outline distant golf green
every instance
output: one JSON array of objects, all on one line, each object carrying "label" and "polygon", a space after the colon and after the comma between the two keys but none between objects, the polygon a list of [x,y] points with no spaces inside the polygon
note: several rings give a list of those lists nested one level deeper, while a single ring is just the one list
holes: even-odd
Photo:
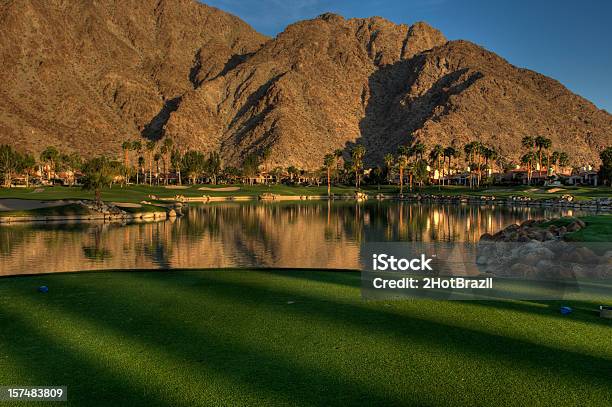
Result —
[{"label": "distant golf green", "polygon": [[[0,385],[67,385],[69,404],[93,406],[290,405],[455,405],[504,406],[508,405],[599,406],[612,405],[612,360],[611,321],[598,318],[594,310],[603,298],[584,298],[562,302],[510,301],[503,302],[410,300],[387,302],[365,302],[360,297],[358,272],[284,271],[199,271],[87,273],[1,278],[0,288]],[[573,306],[574,312],[566,317],[559,314],[560,305]],[[47,295],[35,291],[42,284],[51,288]]]},{"label": "distant golf green", "polygon": [[[187,185],[180,189],[168,188],[161,186],[131,185],[124,187],[118,185],[102,190],[102,199],[106,201],[129,202],[139,202],[143,200],[150,200],[150,194],[159,197],[173,197],[177,195],[192,196],[256,196],[266,193],[270,193],[282,195],[327,195],[327,185],[315,186],[258,185],[238,185]],[[428,186],[423,188],[414,188],[412,192],[425,194],[489,196],[505,197],[510,196],[523,196],[535,199],[545,199],[558,198],[565,194],[573,195],[578,200],[612,196],[612,188],[606,187],[593,188],[589,187],[579,187],[547,188],[522,186],[516,187],[485,187],[478,189],[472,189],[460,186]],[[0,189],[0,198],[13,198],[39,200],[78,199],[94,199],[94,191],[87,191],[77,187],[56,187],[31,188],[27,189],[23,188]],[[369,185],[362,189],[367,193],[372,195],[377,193],[398,194],[400,188],[396,185],[381,185],[380,189],[375,185]],[[332,193],[339,195],[352,195],[356,192],[354,186],[332,186]],[[405,185],[404,194],[411,193]],[[228,191],[228,187],[236,189]]]}]

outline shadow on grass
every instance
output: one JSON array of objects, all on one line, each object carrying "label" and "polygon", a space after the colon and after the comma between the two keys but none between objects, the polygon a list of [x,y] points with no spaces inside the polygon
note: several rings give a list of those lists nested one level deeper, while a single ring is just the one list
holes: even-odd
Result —
[{"label": "shadow on grass", "polygon": [[[528,300],[522,301],[502,299],[498,300],[468,300],[464,301],[454,300],[476,306],[507,310],[564,320],[569,319],[586,323],[612,327],[612,321],[600,318],[598,310],[600,305],[607,305],[592,301],[571,299],[565,300]],[[360,271],[346,271],[314,273],[310,269],[288,271],[284,270],[267,270],[263,269],[259,271],[302,280],[327,284],[338,284],[357,289],[361,288]],[[608,287],[597,289],[589,289],[598,295],[605,296],[612,304],[612,290]],[[571,306],[574,310],[570,317],[560,314],[559,310],[560,306]]]},{"label": "shadow on grass", "polygon": [[[191,376],[198,373],[187,368],[191,363],[201,363],[202,368],[241,384],[241,390],[249,389],[253,393],[266,393],[271,402],[287,400],[286,404],[339,405],[364,403],[374,405],[400,404],[401,400],[393,399],[392,395],[379,393],[363,384],[300,364],[276,354],[243,343],[249,336],[240,337],[221,335],[217,332],[205,332],[187,327],[172,315],[155,313],[149,302],[145,301],[140,290],[127,287],[122,291],[102,291],[92,285],[83,285],[71,279],[63,279],[61,288],[54,290],[58,298],[70,297],[71,293],[87,292],[95,300],[91,303],[80,303],[78,307],[72,302],[58,301],[49,301],[32,291],[13,293],[26,297],[31,302],[61,315],[83,318],[97,327],[102,335],[110,333],[132,339],[160,350],[176,359],[185,361],[185,366],[174,374]],[[54,360],[66,362],[56,368],[46,360],[42,368],[37,367],[40,361],[33,357],[31,347],[24,347],[5,337],[0,337],[8,350],[7,355],[14,357],[30,372],[37,371],[36,379],[48,383],[56,382],[59,375],[72,378],[72,397],[82,402],[86,400],[87,386],[100,384],[109,389],[118,388],[117,396],[126,405],[160,405],[158,401],[147,404],[138,396],[148,392],[143,383],[136,383],[128,377],[115,377],[86,363],[86,359],[97,355],[81,355],[61,346],[51,338],[41,335],[29,326],[24,319],[14,315],[8,321],[13,338],[30,337],[36,344],[38,357],[50,354]],[[153,273],[156,277],[150,280],[152,286],[159,284],[154,294],[168,293],[172,286],[162,273]],[[146,300],[156,300],[167,309],[173,307],[172,299],[155,297]],[[240,290],[229,297],[233,301],[240,301],[244,293]],[[88,404],[109,404],[98,400],[90,400]],[[199,309],[201,313],[214,312],[214,309]],[[80,377],[86,378],[80,383],[73,381]],[[236,400],[241,399],[241,395],[235,393]],[[420,401],[418,405],[429,405],[424,401]],[[235,400],[226,400],[226,406]]]},{"label": "shadow on grass", "polygon": [[[202,368],[240,383],[245,387],[277,395],[280,400],[288,400],[293,404],[372,404],[377,405],[404,404],[408,401],[345,377],[307,365],[248,343],[250,339],[244,330],[230,336],[217,331],[204,332],[174,318],[172,307],[184,303],[186,297],[204,296],[214,304],[216,299],[242,305],[257,304],[256,312],[279,312],[292,317],[311,317],[340,326],[349,326],[363,332],[379,331],[407,344],[426,344],[435,352],[448,351],[474,359],[485,360],[492,364],[504,362],[536,370],[553,371],[570,382],[588,383],[604,390],[612,385],[612,379],[609,375],[610,360],[515,339],[374,308],[367,304],[353,304],[306,293],[240,281],[229,282],[212,273],[121,273],[143,283],[115,289],[102,289],[94,280],[82,285],[77,278],[62,278],[54,297],[42,297],[32,292],[10,291],[61,315],[74,315],[96,325],[102,334],[109,332],[130,338],[160,350],[189,365],[202,361]],[[122,397],[127,393],[126,403],[143,404],[140,397],[129,398],[129,394],[142,392],[143,383],[133,383],[127,378],[116,378],[87,362],[88,356],[75,354],[13,316],[8,322],[12,330],[11,338],[32,337],[40,346],[38,355],[49,355],[68,362],[57,368],[50,364],[40,367],[30,348],[13,343],[8,336],[0,336],[9,351],[28,370],[38,370],[36,380],[54,381],[60,371],[67,372],[74,377],[87,377],[86,383],[73,385],[85,393],[91,381],[116,386]],[[278,307],[287,297],[307,302],[307,307]],[[427,405],[425,396],[415,387],[410,403]],[[215,309],[210,307],[196,310],[201,316],[214,315]],[[183,368],[176,375],[198,373]],[[112,279],[113,275],[105,274],[95,278]],[[87,294],[77,304],[78,292]],[[71,294],[75,301],[69,301]]]}]

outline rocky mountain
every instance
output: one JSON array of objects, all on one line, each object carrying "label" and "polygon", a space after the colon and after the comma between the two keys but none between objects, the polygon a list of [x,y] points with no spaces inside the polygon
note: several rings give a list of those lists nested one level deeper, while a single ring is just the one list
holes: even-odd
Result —
[{"label": "rocky mountain", "polygon": [[428,144],[462,144],[477,139],[497,147],[512,160],[518,157],[521,136],[538,134],[552,138],[554,146],[568,152],[575,163],[598,162],[597,153],[612,142],[612,116],[546,76],[513,66],[498,56],[467,41],[447,41],[442,33],[424,23],[397,25],[381,18],[347,19],[331,14],[291,25],[273,40],[259,34],[235,17],[191,0],[0,0],[0,81],[0,142],[16,143],[36,152],[50,144],[87,153],[117,153],[124,139],[172,137],[182,149],[218,150],[228,164],[237,165],[249,154],[270,150],[268,166],[319,168],[323,155],[338,148],[347,150],[357,142],[367,146],[366,162],[377,163],[387,151],[395,151],[398,145],[419,139]]}]

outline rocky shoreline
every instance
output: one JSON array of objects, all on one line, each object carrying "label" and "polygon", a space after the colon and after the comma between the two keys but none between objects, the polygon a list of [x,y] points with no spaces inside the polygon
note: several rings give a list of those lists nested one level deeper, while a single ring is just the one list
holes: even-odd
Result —
[{"label": "rocky shoreline", "polygon": [[577,201],[570,195],[565,195],[559,198],[541,199],[532,199],[528,197],[519,196],[499,197],[487,195],[480,196],[460,195],[408,194],[399,195],[383,194],[368,195],[362,192],[349,195],[316,195],[282,195],[270,193],[255,195],[217,197],[206,195],[199,197],[190,197],[179,195],[169,198],[151,198],[172,202],[189,202],[200,203],[234,201],[288,201],[311,200],[348,200],[365,201],[370,199],[381,200],[397,200],[409,202],[418,202],[450,204],[493,205],[547,207],[594,210],[600,212],[612,212],[612,197],[605,197],[588,200]]},{"label": "rocky shoreline", "polygon": [[594,278],[599,279],[612,277],[612,250],[602,244],[593,243],[571,242],[565,240],[567,234],[581,230],[587,226],[581,219],[572,219],[566,226],[558,226],[554,224],[545,225],[550,221],[546,219],[524,221],[519,225],[513,224],[494,234],[486,234],[482,235],[478,244],[476,262],[479,269],[482,273],[498,276],[534,279],[555,280],[563,280],[579,278]]}]

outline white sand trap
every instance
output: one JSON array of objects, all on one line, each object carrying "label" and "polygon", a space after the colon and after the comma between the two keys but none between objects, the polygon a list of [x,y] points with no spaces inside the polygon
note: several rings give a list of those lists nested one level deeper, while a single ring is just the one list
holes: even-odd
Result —
[{"label": "white sand trap", "polygon": [[227,192],[231,192],[240,190],[240,187],[223,187],[215,188],[205,187],[201,187],[197,189],[203,191],[210,191]]},{"label": "white sand trap", "polygon": [[546,191],[549,193],[555,193],[565,191],[567,190],[563,188],[553,188]]},{"label": "white sand trap", "polygon": [[111,204],[117,207],[122,208],[141,208],[142,206],[141,204],[135,203],[128,203],[116,202],[112,202]]},{"label": "white sand trap", "polygon": [[180,190],[184,189],[188,189],[190,187],[188,186],[173,185],[171,186],[165,186],[166,189]]},{"label": "white sand trap", "polygon": [[62,200],[50,201],[27,200],[17,199],[0,199],[0,211],[17,211],[37,209],[51,207],[64,206],[73,203],[73,201]]},{"label": "white sand trap", "polygon": [[44,188],[36,188],[36,189],[31,192],[33,193],[39,193],[44,192]]}]

